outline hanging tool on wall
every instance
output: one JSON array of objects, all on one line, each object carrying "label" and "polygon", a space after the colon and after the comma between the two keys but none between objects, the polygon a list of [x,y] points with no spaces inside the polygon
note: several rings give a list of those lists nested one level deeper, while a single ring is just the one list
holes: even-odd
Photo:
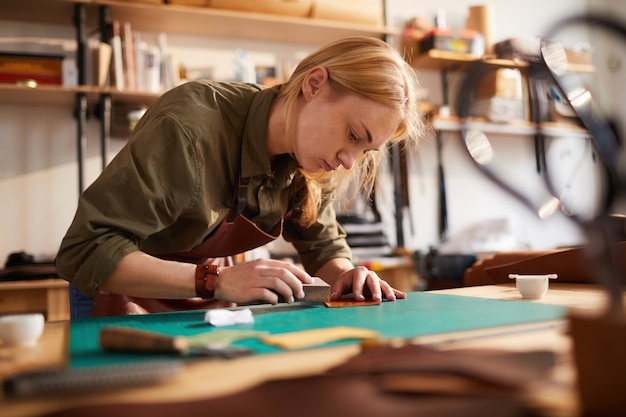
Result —
[{"label": "hanging tool on wall", "polygon": [[436,134],[437,148],[438,180],[439,198],[439,228],[438,228],[440,240],[445,242],[447,231],[447,208],[446,193],[445,176],[442,159],[442,133],[438,130]]}]

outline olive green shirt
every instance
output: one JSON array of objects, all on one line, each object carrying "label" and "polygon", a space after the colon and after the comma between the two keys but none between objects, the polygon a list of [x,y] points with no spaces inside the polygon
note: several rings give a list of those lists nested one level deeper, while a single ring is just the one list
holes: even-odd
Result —
[{"label": "olive green shirt", "polygon": [[[136,127],[129,141],[88,189],[80,197],[76,214],[61,244],[56,261],[58,274],[90,297],[126,254],[139,250],[154,255],[189,251],[200,244],[220,224],[231,208],[239,177],[250,177],[245,215],[266,233],[289,211],[298,205],[296,201],[289,201],[289,191],[297,174],[297,162],[289,155],[281,155],[271,163],[267,148],[267,128],[269,109],[278,91],[250,84],[198,81],[185,84],[166,93],[151,106]],[[339,257],[351,259],[344,232],[338,224],[331,202],[323,201],[317,222],[310,227],[302,228],[294,221],[285,221],[283,237],[294,245],[307,272],[314,274],[328,260]]]}]

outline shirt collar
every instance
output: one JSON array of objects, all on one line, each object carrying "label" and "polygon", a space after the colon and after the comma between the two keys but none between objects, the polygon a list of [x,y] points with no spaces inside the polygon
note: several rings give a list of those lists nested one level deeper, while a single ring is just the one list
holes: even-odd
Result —
[{"label": "shirt collar", "polygon": [[272,172],[267,145],[267,133],[269,114],[270,108],[279,91],[275,88],[268,88],[260,91],[256,94],[252,102],[246,118],[243,134],[242,146],[241,169],[241,176],[245,178],[254,176],[265,175],[270,176]]}]

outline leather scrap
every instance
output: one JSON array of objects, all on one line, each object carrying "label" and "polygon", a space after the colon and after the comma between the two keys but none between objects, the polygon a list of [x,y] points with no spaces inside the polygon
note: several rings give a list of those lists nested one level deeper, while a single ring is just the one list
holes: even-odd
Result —
[{"label": "leather scrap", "polygon": [[[390,344],[374,347],[366,350],[329,371],[333,373],[360,373],[379,376],[384,374],[386,388],[404,392],[420,392],[424,393],[445,392],[455,392],[459,394],[468,394],[476,391],[483,392],[488,388],[492,392],[514,391],[542,377],[554,366],[556,359],[554,353],[549,351],[511,352],[496,350],[463,349],[442,351],[417,345],[406,344],[399,347]],[[435,388],[435,382],[442,382],[443,376],[448,377],[448,383],[467,390],[457,391],[450,389],[451,385]],[[421,382],[434,376],[432,386]],[[400,384],[404,380],[405,385]],[[421,386],[423,390],[417,389]]]},{"label": "leather scrap", "polygon": [[280,347],[284,349],[301,349],[341,340],[352,339],[368,339],[377,338],[380,336],[378,332],[367,329],[344,326],[331,327],[276,334],[260,338],[260,340],[264,343]]}]

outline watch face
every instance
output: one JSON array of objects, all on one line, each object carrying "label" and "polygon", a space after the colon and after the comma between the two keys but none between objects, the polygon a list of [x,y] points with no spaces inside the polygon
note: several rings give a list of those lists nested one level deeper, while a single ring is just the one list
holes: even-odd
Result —
[{"label": "watch face", "polygon": [[553,194],[559,200],[561,209],[566,215],[579,217],[583,219],[591,219],[603,212],[608,190],[608,179],[606,170],[590,136],[581,134],[564,134],[546,138],[545,148],[546,172]]}]

